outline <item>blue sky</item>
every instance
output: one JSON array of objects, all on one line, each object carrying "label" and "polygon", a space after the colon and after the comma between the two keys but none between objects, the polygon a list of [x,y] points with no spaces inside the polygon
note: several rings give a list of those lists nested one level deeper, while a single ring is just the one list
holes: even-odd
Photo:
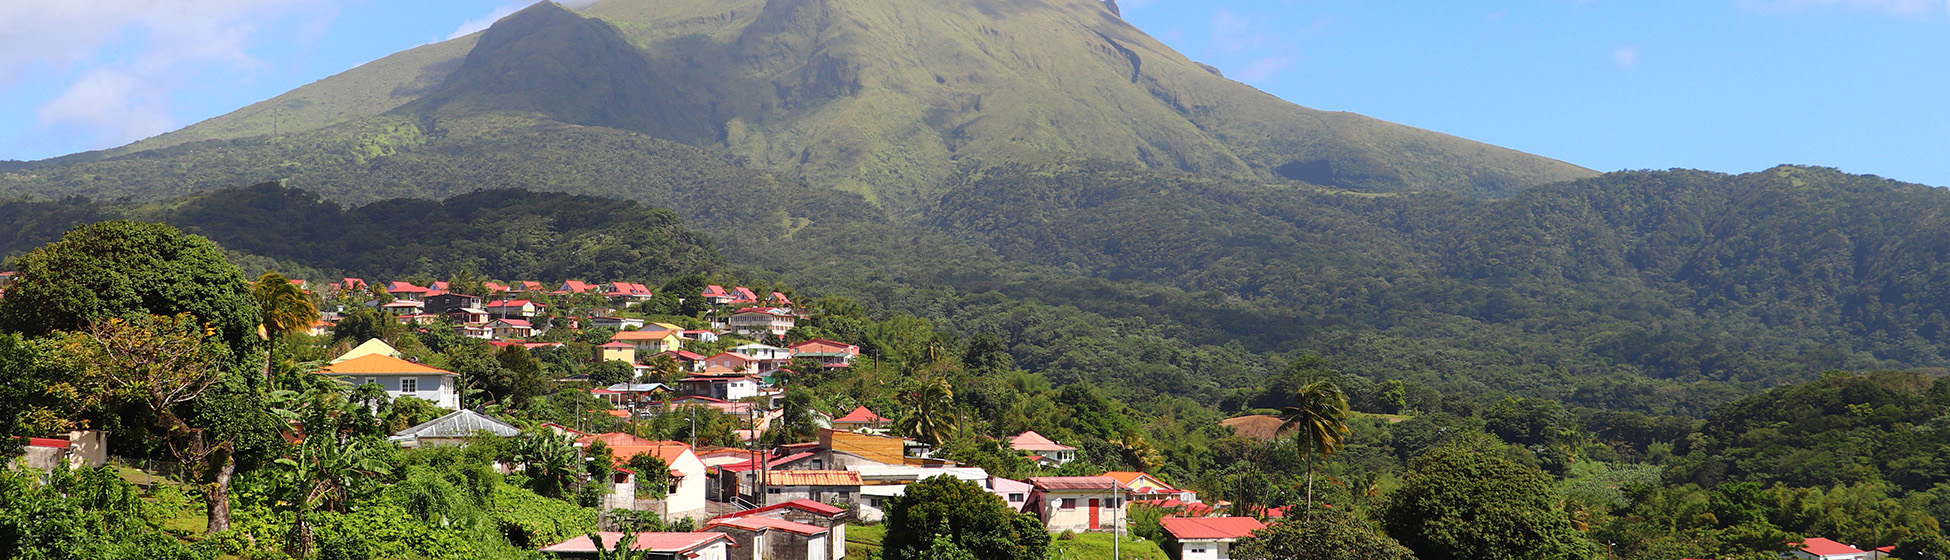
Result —
[{"label": "blue sky", "polygon": [[[1229,76],[1309,108],[1355,112],[1569,161],[1599,170],[1685,167],[1744,173],[1783,163],[1812,164],[1941,186],[1950,181],[1950,0],[1542,0],[1522,2],[1429,2],[1310,0],[1120,0],[1125,18],[1193,59],[1219,67]],[[499,0],[8,0],[0,3],[0,159],[36,159],[123,143],[206,119],[388,54],[483,26],[523,3]]]}]

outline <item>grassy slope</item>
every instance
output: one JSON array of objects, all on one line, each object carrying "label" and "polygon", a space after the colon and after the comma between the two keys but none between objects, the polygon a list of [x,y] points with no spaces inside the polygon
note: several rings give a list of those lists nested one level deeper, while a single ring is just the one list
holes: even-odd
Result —
[{"label": "grassy slope", "polygon": [[[818,186],[858,192],[904,216],[924,209],[960,159],[1006,160],[1034,153],[1074,154],[1217,175],[1292,179],[1371,190],[1439,189],[1498,195],[1529,185],[1591,174],[1568,164],[1355,115],[1310,110],[1219,77],[1108,13],[1096,0],[831,1],[607,0],[588,9],[589,21],[549,4],[534,6],[479,34],[406,51],[217,118],[123,148],[41,163],[37,166],[175,150],[222,152],[241,141],[288,145],[274,162],[312,162],[362,138],[361,127],[383,113],[418,121],[478,116],[552,119],[572,124],[624,128],[729,154],[757,168],[780,170]],[[187,178],[176,182],[138,177],[105,194],[169,195],[233,185]],[[19,192],[38,194],[91,190],[69,182],[16,183]],[[256,172],[249,181],[295,176],[287,170]],[[477,140],[456,127],[444,138],[462,143]],[[341,201],[362,198],[324,186],[322,193]],[[269,138],[274,112],[282,137]],[[325,131],[339,131],[329,142],[316,140]]]}]

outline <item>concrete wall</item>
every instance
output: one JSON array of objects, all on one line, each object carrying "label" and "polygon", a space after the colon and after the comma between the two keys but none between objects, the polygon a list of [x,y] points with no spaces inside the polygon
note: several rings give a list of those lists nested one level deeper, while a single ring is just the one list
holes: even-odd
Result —
[{"label": "concrete wall", "polygon": [[1180,541],[1181,552],[1178,560],[1226,560],[1230,558],[1229,553],[1230,543],[1211,541]]},{"label": "concrete wall", "polygon": [[[1108,530],[1114,528],[1116,520],[1126,519],[1121,507],[1109,507],[1115,497],[1111,491],[1055,491],[1045,493],[1042,506],[1043,518],[1049,531],[1084,531],[1091,530],[1089,519],[1092,508],[1089,505],[1091,499],[1097,499],[1100,506],[1096,509],[1099,522],[1099,529]],[[1074,507],[1067,509],[1062,507],[1063,499],[1075,499]]]}]

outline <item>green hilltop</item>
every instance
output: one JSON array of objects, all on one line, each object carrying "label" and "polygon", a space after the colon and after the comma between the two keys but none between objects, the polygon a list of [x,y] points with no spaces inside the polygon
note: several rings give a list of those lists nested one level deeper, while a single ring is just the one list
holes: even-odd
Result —
[{"label": "green hilltop", "polygon": [[[1302,182],[1368,191],[1450,191],[1500,197],[1539,184],[1593,175],[1566,163],[1351,114],[1307,109],[1224,78],[1125,23],[1098,0],[974,0],[906,2],[891,0],[605,0],[578,13],[546,1],[510,15],[484,32],[402,52],[223,116],[124,147],[34,163],[6,176],[14,191],[40,195],[101,194],[149,200],[279,178],[347,202],[452,192],[410,192],[324,176],[366,173],[381,159],[412,153],[460,169],[527,153],[478,151],[486,143],[547,143],[560,131],[594,127],[608,156],[572,169],[550,160],[532,164],[546,175],[587,173],[590,167],[629,165],[636,147],[674,143],[695,149],[715,162],[780,174],[780,179],[858,193],[901,216],[927,208],[961,165],[1057,154],[1240,179]],[[470,176],[459,191],[516,186],[557,190],[552,181]],[[410,183],[446,183],[463,179],[424,169]]]}]

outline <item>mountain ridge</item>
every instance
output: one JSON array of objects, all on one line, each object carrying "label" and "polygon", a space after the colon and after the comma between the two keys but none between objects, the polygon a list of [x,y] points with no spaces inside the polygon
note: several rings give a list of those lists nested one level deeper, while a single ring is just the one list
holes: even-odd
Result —
[{"label": "mountain ridge", "polygon": [[[1096,0],[972,0],[910,4],[891,0],[606,0],[577,12],[543,1],[507,17],[480,33],[404,51],[241,110],[128,146],[29,164],[31,169],[133,158],[169,159],[170,150],[220,150],[223,142],[265,143],[391,118],[417,120],[424,131],[456,117],[534,118],[632,131],[717,152],[742,165],[862,195],[900,216],[925,209],[964,160],[1004,161],[1041,154],[1104,159],[1241,179],[1306,182],[1369,191],[1449,190],[1484,196],[1504,196],[1533,185],[1594,175],[1570,164],[1362,116],[1306,109],[1222,77],[1130,26]],[[241,183],[172,185],[202,190],[283,177],[273,162],[263,162]],[[307,185],[337,199],[332,185]]]}]

